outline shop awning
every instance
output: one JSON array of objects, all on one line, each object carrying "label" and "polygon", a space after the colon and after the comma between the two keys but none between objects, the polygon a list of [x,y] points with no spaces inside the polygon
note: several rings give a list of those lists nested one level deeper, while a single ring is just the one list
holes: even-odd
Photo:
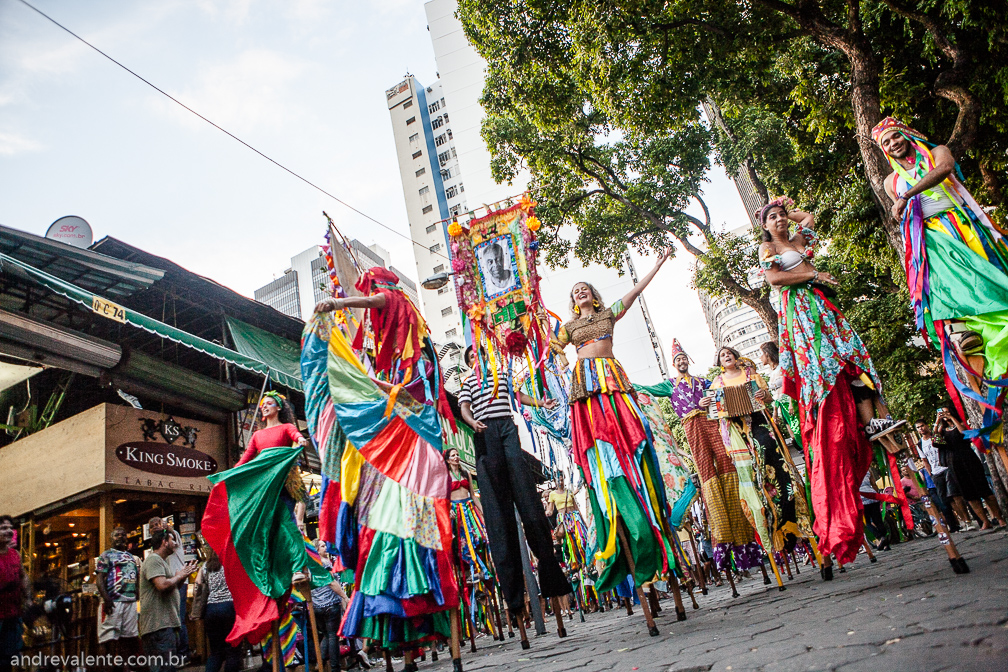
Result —
[{"label": "shop awning", "polygon": [[130,325],[236,366],[269,377],[293,390],[302,391],[300,380],[283,371],[274,371],[270,365],[261,361],[199,337],[120,305],[3,253],[0,253],[0,268],[3,272],[18,275],[86,307],[109,319]]},{"label": "shop awning", "polygon": [[300,345],[294,342],[253,326],[229,316],[225,317],[236,351],[243,355],[267,364],[270,368],[270,377],[278,383],[294,389],[301,389],[300,354]]}]

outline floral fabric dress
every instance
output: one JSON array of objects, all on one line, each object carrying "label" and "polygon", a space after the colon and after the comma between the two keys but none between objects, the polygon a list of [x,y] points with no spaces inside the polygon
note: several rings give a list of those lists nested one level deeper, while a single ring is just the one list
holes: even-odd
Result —
[{"label": "floral fabric dress", "polygon": [[[866,347],[839,309],[829,300],[820,287],[809,282],[781,287],[781,302],[778,310],[780,362],[784,393],[798,401],[801,438],[804,449],[815,520],[813,527],[823,553],[834,553],[842,564],[853,562],[863,539],[862,503],[857,491],[872,459],[872,451],[858,419],[851,385],[856,381],[871,387],[881,395],[881,383]],[[763,269],[789,270],[799,264],[782,264],[782,255],[772,255],[765,251],[759,260]],[[813,231],[804,227],[799,230],[805,240],[804,258],[812,260],[818,239]]]}]

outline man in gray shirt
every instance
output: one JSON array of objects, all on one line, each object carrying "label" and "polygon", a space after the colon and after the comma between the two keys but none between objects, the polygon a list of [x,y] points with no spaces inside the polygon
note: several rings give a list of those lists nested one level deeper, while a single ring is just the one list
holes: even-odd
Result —
[{"label": "man in gray shirt", "polygon": [[[148,524],[148,530],[151,534],[160,529],[166,529],[173,538],[175,545],[175,549],[167,559],[170,571],[174,574],[183,568],[185,564],[184,551],[180,534],[175,530],[172,522],[167,523],[160,517],[152,517]],[[188,657],[190,653],[189,648],[187,626],[187,587],[184,583],[179,590],[179,601],[178,608],[180,623],[178,630],[178,654]]]},{"label": "man in gray shirt", "polygon": [[146,655],[160,657],[160,664],[153,661],[150,665],[151,672],[173,672],[176,668],[171,657],[180,655],[177,645],[176,632],[181,625],[178,611],[179,597],[179,586],[185,584],[189,576],[197,570],[196,562],[188,563],[175,572],[171,571],[168,560],[176,548],[175,538],[167,528],[161,528],[151,535],[152,551],[140,568],[139,592],[140,604],[139,629]]}]

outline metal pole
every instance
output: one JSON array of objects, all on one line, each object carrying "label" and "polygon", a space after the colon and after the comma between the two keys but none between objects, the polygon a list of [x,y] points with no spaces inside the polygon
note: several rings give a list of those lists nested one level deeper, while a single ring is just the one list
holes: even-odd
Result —
[{"label": "metal pole", "polygon": [[526,584],[529,597],[529,603],[537,635],[545,635],[546,631],[541,606],[539,600],[539,589],[535,575],[532,569],[524,530],[516,507],[514,513],[518,531],[518,539]]}]

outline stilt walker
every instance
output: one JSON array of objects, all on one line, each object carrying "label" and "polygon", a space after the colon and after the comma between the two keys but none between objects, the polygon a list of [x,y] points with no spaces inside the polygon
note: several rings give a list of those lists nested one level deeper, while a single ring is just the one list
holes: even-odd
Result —
[{"label": "stilt walker", "polygon": [[[533,213],[533,203],[526,197],[517,205],[471,220],[464,227],[455,221],[448,227],[454,257],[451,263],[458,279],[457,293],[472,343],[465,356],[466,364],[475,371],[464,382],[459,398],[464,420],[476,433],[476,468],[491,554],[507,609],[518,618],[523,648],[527,645],[523,620],[526,587],[517,514],[528,544],[537,559],[539,595],[529,595],[530,601],[567,595],[572,590],[554,554],[549,525],[535,485],[525,463],[509,400],[531,407],[553,409],[557,400],[547,396],[543,367],[549,356],[548,322],[541,304],[536,260],[538,220]],[[530,394],[517,389],[510,374],[512,361],[521,360],[530,369]]]},{"label": "stilt walker", "polygon": [[[378,266],[362,273],[355,286],[364,296],[324,300],[306,326],[302,344],[302,372],[326,370],[329,387],[312,391],[329,398],[320,404],[323,417],[330,413],[346,439],[342,455],[339,488],[328,488],[320,508],[339,508],[335,528],[323,531],[323,538],[333,538],[343,565],[354,570],[356,590],[341,624],[341,635],[375,640],[387,651],[412,651],[428,642],[457,636],[458,588],[452,572],[449,503],[450,479],[440,452],[442,435],[439,412],[451,422],[437,361],[422,317],[400,288],[396,274]],[[335,322],[334,311],[361,307],[367,310],[352,347]],[[457,642],[453,642],[453,665],[460,670]],[[416,669],[411,659],[405,669]]]},{"label": "stilt walker", "polygon": [[[572,452],[586,485],[600,549],[595,558],[599,573],[596,590],[603,592],[610,590],[632,573],[637,589],[662,575],[668,575],[676,568],[670,540],[673,532],[667,518],[669,507],[648,422],[635,400],[636,392],[612,351],[613,328],[653,278],[667,257],[666,253],[657,264],[625,297],[606,308],[597,290],[588,283],[580,282],[572,288],[570,308],[574,318],[559,329],[556,338],[557,350],[573,343],[579,355],[571,378]],[[658,635],[646,598],[641,593],[641,605],[651,636]]]},{"label": "stilt walker", "polygon": [[754,528],[743,513],[739,493],[739,477],[734,462],[728,454],[720,432],[718,422],[708,418],[705,410],[699,405],[710,385],[710,381],[689,374],[691,360],[677,340],[673,339],[672,363],[676,370],[676,376],[656,385],[635,385],[636,389],[651,396],[668,398],[686,433],[688,446],[700,483],[700,496],[703,501],[713,548],[713,560],[717,569],[726,574],[734,597],[738,597],[731,568],[733,554],[739,571],[756,567],[760,547],[754,542]]}]

